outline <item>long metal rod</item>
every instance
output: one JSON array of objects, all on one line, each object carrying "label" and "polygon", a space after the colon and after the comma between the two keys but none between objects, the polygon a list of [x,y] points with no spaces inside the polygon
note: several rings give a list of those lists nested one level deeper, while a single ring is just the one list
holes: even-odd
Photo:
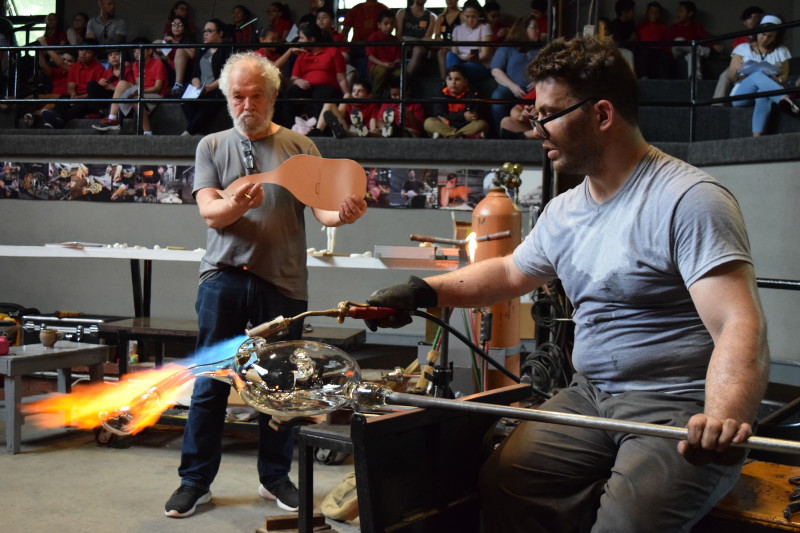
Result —
[{"label": "long metal rod", "polygon": [[[607,418],[496,405],[483,403],[430,397],[403,393],[392,392],[386,394],[386,403],[426,408],[435,408],[535,421],[613,431],[683,440],[687,438],[687,429],[678,427],[611,419]],[[773,452],[800,454],[800,442],[754,436],[739,444],[732,444],[732,446]]]}]

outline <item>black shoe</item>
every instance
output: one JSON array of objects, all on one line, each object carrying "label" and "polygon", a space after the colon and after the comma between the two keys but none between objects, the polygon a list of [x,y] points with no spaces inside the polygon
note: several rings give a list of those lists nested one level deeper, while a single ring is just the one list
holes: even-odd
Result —
[{"label": "black shoe", "polygon": [[323,136],[323,132],[317,128],[316,127],[312,127],[306,134],[307,137],[318,137]]},{"label": "black shoe", "polygon": [[291,480],[286,479],[271,485],[268,490],[263,484],[259,486],[258,493],[262,498],[269,500],[276,500],[277,505],[284,510],[292,512],[297,512],[299,508],[299,491]]},{"label": "black shoe", "polygon": [[778,103],[778,107],[780,111],[796,118],[800,118],[800,107],[792,101],[788,99],[781,99]]},{"label": "black shoe", "polygon": [[323,115],[324,119],[328,126],[334,137],[338,139],[344,138],[346,135],[342,126],[338,119],[332,111],[326,111]]},{"label": "black shoe", "polygon": [[196,506],[210,501],[212,496],[210,490],[203,490],[188,486],[182,485],[172,494],[165,506],[165,515],[169,517],[180,518],[186,517],[191,515],[196,511]]}]

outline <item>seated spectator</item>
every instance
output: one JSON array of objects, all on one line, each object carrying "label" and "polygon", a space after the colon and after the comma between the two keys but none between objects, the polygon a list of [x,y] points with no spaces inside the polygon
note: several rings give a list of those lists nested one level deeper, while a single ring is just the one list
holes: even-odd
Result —
[{"label": "seated spectator", "polygon": [[[517,98],[523,98],[532,88],[532,84],[528,81],[526,71],[528,64],[539,51],[531,46],[505,46],[498,49],[492,58],[491,67],[491,73],[498,85],[491,95],[492,100],[503,100]],[[508,40],[512,42],[521,42],[528,41],[532,43],[536,42],[537,32],[534,19],[530,16],[516,19],[508,34]],[[493,103],[492,108],[493,127],[495,134],[499,133],[500,122],[514,105],[513,103]]]},{"label": "seated spectator", "polygon": [[[413,41],[432,40],[434,36],[436,17],[434,13],[424,7],[427,0],[414,0],[408,8],[399,10],[396,15],[397,33],[398,38],[405,41]],[[414,76],[424,64],[428,54],[428,48],[420,45],[411,46],[410,58],[407,64],[406,69],[409,76]]]},{"label": "seated spectator", "polygon": [[[176,48],[165,46],[155,50],[155,57],[162,61],[168,66],[174,81],[169,94],[174,97],[181,97],[185,89],[185,80],[187,73],[191,72],[196,54],[196,48]],[[170,30],[159,40],[154,42],[166,45],[173,44],[190,44],[187,31],[189,21],[181,15],[175,15],[170,25]]]},{"label": "seated spectator", "polygon": [[[212,19],[205,23],[203,31],[203,40],[206,47],[200,51],[194,64],[191,83],[200,92],[199,99],[222,99],[223,95],[219,88],[219,77],[223,67],[231,53],[231,48],[220,48],[214,46],[224,42],[225,36],[225,24],[218,19]],[[195,135],[205,126],[207,121],[226,105],[223,101],[211,103],[188,101],[182,104],[182,109],[188,121],[185,131],[180,135]]]},{"label": "seated spectator", "polygon": [[[800,92],[789,94],[778,103],[778,107],[780,111],[793,117],[794,118],[800,118],[800,96]],[[800,77],[791,85],[796,88],[800,88]]]},{"label": "seated spectator", "polygon": [[[168,89],[168,76],[166,67],[162,61],[154,56],[154,50],[150,48],[144,48],[144,66],[143,97],[148,98],[161,98],[167,95]],[[121,115],[126,115],[132,110],[139,111],[139,104],[123,103],[115,103],[111,104],[108,116],[92,126],[95,130],[103,132],[111,130],[119,130],[121,126]],[[113,97],[114,99],[127,98],[134,98],[138,95],[139,83],[138,76],[140,67],[139,62],[141,58],[140,51],[137,47],[134,51],[135,62],[130,66],[135,78],[133,83],[122,80],[117,84]],[[152,135],[152,130],[150,125],[149,116],[153,104],[148,104],[142,107],[143,135]],[[150,41],[143,37],[134,39],[133,44],[146,44]]]},{"label": "seated spectator", "polygon": [[461,18],[461,23],[453,29],[452,36],[454,42],[467,41],[474,43],[466,45],[454,45],[447,55],[446,62],[448,67],[456,65],[461,65],[468,78],[472,81],[478,81],[490,77],[491,73],[489,67],[493,51],[492,47],[480,46],[479,43],[492,41],[492,35],[489,25],[481,22],[483,15],[482,9],[476,0],[468,0],[464,3]]},{"label": "seated spectator", "polygon": [[309,9],[304,15],[302,15],[298,21],[298,26],[304,22],[308,22],[315,23],[319,9],[323,8],[326,4],[326,0],[307,0]]},{"label": "seated spectator", "polygon": [[72,22],[72,26],[66,30],[68,44],[73,45],[82,45],[86,37],[87,30],[87,26],[89,18],[87,14],[82,12],[79,12],[74,15]]},{"label": "seated spectator", "polygon": [[[342,33],[347,37],[352,27],[353,33],[350,42],[359,43],[366,42],[377,27],[380,14],[387,10],[387,6],[375,0],[367,0],[357,4],[347,11],[343,23]],[[365,45],[358,44],[351,47],[351,64],[356,68],[359,77],[366,77],[368,73],[368,61]]]},{"label": "seated spectator", "polygon": [[638,41],[634,20],[635,14],[635,2],[632,0],[617,0],[614,6],[616,18],[612,20],[609,26],[610,35],[626,60],[633,70],[634,66],[634,55],[633,51],[625,46],[628,42]]},{"label": "seated spectator", "polygon": [[[345,35],[338,31],[335,26],[336,19],[332,10],[326,7],[322,7],[317,10],[316,23],[324,33],[330,34],[333,43],[343,43],[347,42]],[[346,64],[346,76],[349,85],[352,85],[353,81],[358,77],[357,69],[350,64],[350,47],[337,47],[344,59]]]},{"label": "seated spectator", "polygon": [[[377,127],[382,137],[421,137],[425,135],[424,128],[425,112],[422,104],[412,103],[406,103],[403,107],[404,112],[402,116],[400,111],[401,107],[399,103],[385,103],[380,106],[378,113]],[[401,93],[399,79],[393,79],[389,85],[389,97],[400,101]]]},{"label": "seated spectator", "polygon": [[[682,1],[678,3],[677,16],[677,22],[668,28],[666,35],[668,41],[684,40],[689,41],[707,38],[709,35],[703,26],[695,21],[696,11],[696,7],[694,1]],[[673,58],[677,60],[684,59],[687,66],[687,77],[691,78],[693,76],[691,68],[692,55],[691,54],[691,46],[671,46]],[[698,79],[702,79],[701,66],[701,59],[709,56],[711,52],[711,46],[707,44],[702,46],[697,46],[696,69],[694,75]]]},{"label": "seated spectator", "polygon": [[49,13],[45,19],[45,31],[44,36],[46,41],[46,45],[51,46],[59,46],[68,44],[68,40],[67,35],[63,28],[61,20],[56,13]]},{"label": "seated spectator", "polygon": [[[655,79],[667,78],[670,72],[670,59],[669,48],[664,45],[653,45],[655,46],[640,47],[639,52],[636,56],[636,72],[639,77]],[[636,27],[636,34],[639,42],[667,41],[667,27],[662,23],[663,15],[663,7],[657,2],[653,1],[647,4],[646,18]]]},{"label": "seated spectator", "polygon": [[[782,89],[788,78],[788,61],[791,57],[790,50],[781,44],[782,33],[770,30],[770,26],[782,24],[782,19],[775,15],[767,14],[762,17],[759,27],[764,29],[751,42],[741,44],[733,50],[731,62],[728,69],[728,77],[734,83],[731,96],[754,94]],[[773,103],[777,104],[782,100],[790,101],[786,95],[777,95],[773,96],[732,101],[733,107],[755,106],[752,118],[752,136],[760,136],[764,134]]]},{"label": "seated spectator", "polygon": [[[294,54],[300,54],[305,53],[304,49],[296,47],[286,49],[281,52],[277,48],[265,46],[254,50],[254,53],[268,59],[285,74],[283,71],[284,66],[286,66],[290,57]],[[258,39],[261,44],[265,45],[282,42],[279,38],[278,33],[270,27],[262,28],[258,31]]]},{"label": "seated spectator", "polygon": [[489,24],[492,34],[492,40],[495,42],[501,42],[511,39],[507,39],[508,33],[510,29],[503,19],[503,15],[499,3],[495,1],[487,1],[483,7],[486,23]]},{"label": "seated spectator", "polygon": [[232,42],[237,43],[247,44],[255,42],[255,26],[251,22],[255,18],[250,10],[246,7],[242,5],[236,5],[232,8],[231,21],[231,31],[230,35]]},{"label": "seated spectator", "polygon": [[197,36],[196,33],[196,27],[190,16],[190,6],[185,0],[178,0],[170,10],[162,32],[163,35],[169,35],[172,30],[172,25],[176,16],[182,17],[184,24],[184,37],[187,41],[185,42],[195,42]]},{"label": "seated spectator", "polygon": [[[72,50],[67,50],[60,53],[52,49],[38,51],[38,64],[42,72],[50,81],[50,89],[48,93],[35,95],[43,99],[56,99],[67,95],[68,72],[75,60]],[[42,109],[54,109],[55,104],[36,105],[36,107],[23,115],[23,121],[27,127],[34,127],[39,121]],[[42,36],[36,40],[41,46],[47,46],[46,38]]]},{"label": "seated spectator", "polygon": [[267,12],[267,27],[275,32],[276,42],[284,42],[293,26],[291,15],[288,5],[282,2],[274,2],[269,5]]},{"label": "seated spectator", "polygon": [[134,82],[134,75],[130,65],[126,68],[122,61],[122,52],[118,49],[106,49],[107,61],[108,65],[105,69],[101,78],[96,81],[90,81],[87,86],[88,97],[94,99],[112,99],[116,88],[119,82],[124,80],[130,83]]},{"label": "seated spectator", "polygon": [[[536,139],[533,125],[530,121],[538,115],[532,102],[531,104],[518,104],[512,107],[509,114],[501,120],[499,138],[504,139]],[[525,95],[525,99],[531,100],[535,100],[536,94],[533,88]]]},{"label": "seated spectator", "polygon": [[[758,26],[765,11],[758,6],[750,6],[743,11],[740,17],[744,26],[748,30],[752,30]],[[726,70],[720,74],[714,94],[714,98],[718,98],[727,96],[731,88],[731,81]],[[732,45],[734,50],[738,45],[749,43],[756,35],[746,35],[735,38]],[[723,104],[713,104],[719,106]]]},{"label": "seated spectator", "polygon": [[[68,72],[67,85],[67,96],[70,101],[57,103],[53,109],[42,111],[43,128],[63,128],[70,120],[97,113],[99,106],[98,104],[80,102],[88,97],[87,89],[89,82],[100,80],[104,73],[105,68],[96,60],[95,48],[78,49],[78,61],[71,66]],[[88,46],[94,46],[98,44],[96,40],[88,37],[84,44]]]},{"label": "seated spectator", "polygon": [[[346,136],[357,136],[364,137],[377,128],[377,123],[379,104],[365,102],[361,103],[350,103],[344,102],[340,104],[324,104],[317,128],[321,131],[330,130],[332,135],[337,138],[342,138]],[[352,85],[351,97],[359,99],[372,99],[372,85],[368,80],[356,79]]]},{"label": "seated spectator", "polygon": [[536,22],[536,25],[538,33],[537,41],[547,41],[548,37],[548,15],[547,10],[548,4],[548,0],[531,0],[530,7],[531,11],[530,14]]},{"label": "seated spectator", "polygon": [[459,177],[456,173],[451,173],[447,175],[445,186],[440,188],[439,195],[439,203],[440,207],[456,207],[466,205],[469,201],[469,195],[471,192],[471,188],[465,185],[458,185]]},{"label": "seated spectator", "polygon": [[[381,97],[385,86],[387,86],[390,79],[399,77],[400,71],[401,50],[399,46],[384,46],[368,45],[366,51],[368,59],[368,69],[369,75],[372,80],[374,93],[377,97]],[[377,30],[370,34],[366,41],[371,43],[388,42],[394,42],[399,40],[393,33],[397,21],[391,10],[383,10],[378,18]]]},{"label": "seated spectator", "polygon": [[446,101],[435,105],[433,115],[424,120],[424,130],[434,138],[442,137],[449,138],[484,138],[489,129],[488,123],[481,118],[478,105],[474,103],[467,104],[459,102],[462,98],[473,99],[479,98],[477,92],[469,88],[469,81],[463,68],[459,65],[455,65],[448,68],[446,79],[446,86],[442,91]]},{"label": "seated spectator", "polygon": [[[345,78],[346,68],[344,59],[337,47],[323,46],[331,39],[313,21],[299,25],[299,42],[312,45],[304,48],[304,53],[298,54],[293,67],[289,86],[284,95],[287,98],[310,98],[330,101],[350,96],[350,89]],[[304,115],[308,118],[315,118],[321,115],[323,104],[317,103],[279,105],[277,111],[281,117],[280,124],[290,128],[295,122],[295,118]]]},{"label": "seated spectator", "polygon": [[[461,22],[461,11],[458,7],[458,0],[445,0],[446,6],[444,11],[439,16],[436,21],[436,35],[435,39],[448,43],[452,42],[452,29]],[[441,78],[446,77],[446,71],[447,67],[446,60],[447,54],[450,50],[452,46],[446,46],[437,49],[437,56]]]},{"label": "seated spectator", "polygon": [[115,16],[115,0],[99,0],[98,3],[100,10],[100,14],[90,19],[87,25],[86,39],[94,39],[100,44],[115,44],[124,43],[127,38],[127,25],[126,21]]}]

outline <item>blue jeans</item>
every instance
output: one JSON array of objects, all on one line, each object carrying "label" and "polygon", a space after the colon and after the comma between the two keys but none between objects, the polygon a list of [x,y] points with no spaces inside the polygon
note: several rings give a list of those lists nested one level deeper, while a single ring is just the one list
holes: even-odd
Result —
[{"label": "blue jeans", "polygon": [[[752,133],[764,133],[773,102],[777,104],[783,96],[781,94],[769,97],[756,98],[753,100],[739,100],[731,102],[733,107],[747,107],[755,104],[752,119]],[[751,93],[765,92],[782,89],[784,87],[760,71],[749,75],[740,82],[735,91],[736,95],[743,95]]]},{"label": "blue jeans", "polygon": [[460,65],[464,70],[468,79],[471,81],[479,81],[491,77],[491,71],[483,65],[479,63],[471,62],[462,60],[459,56],[449,51],[448,50],[446,57],[446,65],[448,68],[455,65]]},{"label": "blue jeans", "polygon": [[[198,348],[212,346],[221,341],[242,335],[249,322],[254,326],[282,315],[288,318],[307,311],[307,302],[286,297],[273,285],[244,270],[230,268],[215,273],[200,284],[196,304],[198,319]],[[196,379],[184,435],[180,468],[181,484],[207,490],[217,474],[221,459],[221,444],[230,385],[212,378],[200,377]],[[294,434],[293,430],[275,431],[268,426],[270,415],[259,414],[258,465],[259,480],[266,488],[288,478],[293,454]],[[300,339],[302,335],[302,319],[293,324],[286,339]]]},{"label": "blue jeans", "polygon": [[[511,110],[515,104],[503,103],[493,103],[491,107],[493,122],[493,126],[495,135],[499,135],[500,125],[501,120],[509,115]],[[494,100],[512,99],[516,97],[510,89],[502,85],[498,85],[490,97]]]}]

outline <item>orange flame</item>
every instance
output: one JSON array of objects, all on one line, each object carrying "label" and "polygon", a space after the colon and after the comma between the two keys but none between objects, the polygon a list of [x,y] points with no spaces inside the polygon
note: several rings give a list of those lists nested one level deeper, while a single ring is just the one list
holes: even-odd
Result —
[{"label": "orange flame", "polygon": [[467,236],[466,240],[468,241],[467,245],[467,249],[469,254],[470,262],[474,262],[474,258],[477,248],[477,244],[476,240],[477,236],[474,231]]},{"label": "orange flame", "polygon": [[[130,427],[131,433],[135,434],[156,423],[163,412],[175,404],[180,392],[180,385],[193,377],[183,365],[171,364],[162,368],[138,372],[128,375],[126,379],[118,383],[99,383],[77,386],[71,394],[55,396],[28,404],[25,408],[25,415],[38,414],[48,415],[34,417],[31,421],[43,427],[60,427],[64,425],[64,416],[67,416],[67,423],[82,429],[89,429],[99,426],[104,413],[112,414],[135,409],[136,415]],[[182,373],[186,375],[185,381],[172,379]],[[157,395],[147,395],[154,389],[158,391]],[[169,386],[163,388],[159,386],[168,382]],[[142,401],[148,396],[148,401]]]}]

